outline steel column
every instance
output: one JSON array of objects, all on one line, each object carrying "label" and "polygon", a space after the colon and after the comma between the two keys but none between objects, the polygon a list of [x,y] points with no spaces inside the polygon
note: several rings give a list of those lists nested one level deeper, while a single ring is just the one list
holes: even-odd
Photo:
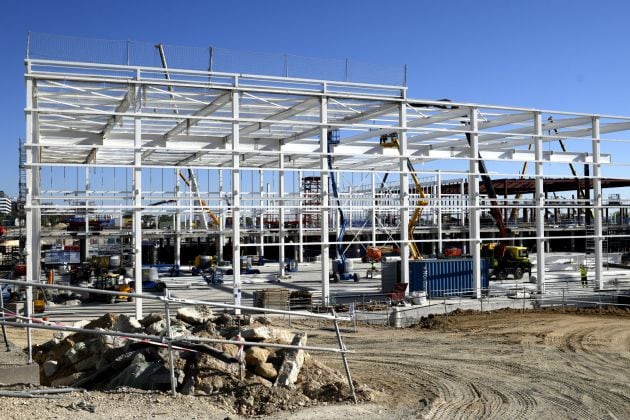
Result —
[{"label": "steel column", "polygon": [[600,125],[600,121],[599,117],[593,117],[592,122],[592,143],[593,163],[592,180],[594,203],[594,212],[595,268],[595,279],[597,288],[602,289],[604,285],[602,269],[603,263],[603,255],[602,244],[603,238],[602,233],[602,198],[601,175],[601,165],[600,160],[601,154]]},{"label": "steel column", "polygon": [[480,231],[480,221],[479,168],[479,145],[478,122],[478,114],[476,108],[470,108],[470,137],[470,146],[468,188],[469,210],[469,246],[473,261],[473,291],[474,297],[478,299],[482,297],[481,282],[481,265],[480,246],[481,242]]},{"label": "steel column", "polygon": [[298,228],[299,226],[298,235],[298,254],[297,259],[299,263],[304,263],[304,249],[303,245],[304,237],[303,228],[304,230],[303,221],[303,187],[303,172],[298,170],[298,195],[299,199],[298,204]]},{"label": "steel column", "polygon": [[[233,275],[233,299],[234,305],[241,305],[241,282],[240,259],[240,178],[240,125],[239,121],[240,115],[240,92],[234,91],[232,94],[232,116],[233,120],[232,125],[232,184],[232,253]],[[240,309],[235,309],[235,314],[240,316]]]},{"label": "steel column", "polygon": [[376,247],[376,201],[377,203],[376,194],[376,173],[372,171],[371,176],[371,241],[372,247]]},{"label": "steel column", "polygon": [[[132,182],[133,188],[132,200],[133,204],[133,233],[134,265],[135,293],[142,294],[142,194],[142,118],[138,116],[134,116],[134,159],[133,178]],[[141,90],[138,85],[136,88],[134,110],[138,114],[141,110]],[[142,297],[135,300],[135,314],[137,319],[143,319]]]},{"label": "steel column", "polygon": [[399,167],[400,173],[399,180],[400,190],[399,194],[400,200],[400,224],[399,228],[400,232],[401,271],[401,283],[409,284],[409,253],[410,249],[409,242],[413,237],[410,238],[408,234],[409,216],[409,169],[407,163],[407,155],[408,151],[406,126],[407,126],[406,102],[399,105],[399,125],[401,128],[398,133],[400,150]]},{"label": "steel column", "polygon": [[541,113],[536,111],[534,112],[535,152],[535,203],[536,225],[537,273],[537,288],[540,293],[544,293],[545,289],[545,245],[546,243],[544,225],[545,207],[545,202],[543,170],[543,146]]},{"label": "steel column", "polygon": [[321,272],[322,294],[322,303],[325,307],[329,304],[330,298],[329,273],[330,269],[329,252],[329,174],[327,159],[328,137],[328,129],[325,125],[328,121],[327,97],[322,96],[320,106],[320,120],[321,124],[320,131],[320,146],[319,150],[320,154],[321,197],[320,238]]},{"label": "steel column", "polygon": [[282,146],[280,146],[279,159],[279,231],[279,272],[281,277],[285,275],[285,238],[286,234],[285,229],[285,208],[284,210],[285,202],[284,198],[285,184],[285,168],[284,155],[282,151]]}]

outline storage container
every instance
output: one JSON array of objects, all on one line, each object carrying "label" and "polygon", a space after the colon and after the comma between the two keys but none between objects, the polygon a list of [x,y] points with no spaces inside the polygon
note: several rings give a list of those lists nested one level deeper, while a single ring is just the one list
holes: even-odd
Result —
[{"label": "storage container", "polygon": [[[469,295],[473,294],[473,260],[468,258],[456,259],[431,259],[410,261],[410,292],[419,291],[425,291],[429,297],[441,297]],[[487,259],[481,259],[481,288],[486,290],[489,286],[489,263]]]}]

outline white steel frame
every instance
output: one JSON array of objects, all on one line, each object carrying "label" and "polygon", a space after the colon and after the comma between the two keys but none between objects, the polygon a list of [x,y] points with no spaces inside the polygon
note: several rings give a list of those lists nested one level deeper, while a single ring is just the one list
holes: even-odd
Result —
[{"label": "white steel frame", "polygon": [[[361,174],[367,180],[362,197],[343,189],[342,205],[369,214],[371,225],[365,245],[377,245],[377,213],[394,210],[399,220],[396,238],[402,249],[402,280],[409,282],[408,251],[410,241],[424,241],[408,237],[406,227],[418,195],[409,189],[407,159],[411,160],[422,178],[434,177],[427,213],[438,218],[439,244],[443,242],[442,212],[457,212],[469,216],[467,244],[474,260],[474,296],[481,297],[479,242],[481,238],[480,214],[489,204],[479,193],[479,155],[486,161],[515,165],[495,175],[516,178],[523,162],[534,162],[536,194],[515,204],[536,213],[537,283],[542,293],[545,285],[545,212],[544,177],[567,177],[554,168],[568,163],[592,165],[593,200],[589,205],[595,213],[595,272],[602,288],[602,210],[606,205],[600,188],[604,170],[613,166],[610,154],[601,153],[601,134],[610,133],[626,137],[616,141],[623,143],[629,139],[630,117],[607,116],[407,98],[407,87],[169,69],[28,59],[26,63],[27,237],[27,280],[39,282],[41,218],[44,214],[72,214],[77,207],[68,201],[68,196],[85,207],[85,213],[133,214],[133,232],[135,275],[141,277],[141,242],[146,235],[173,235],[178,263],[181,239],[187,235],[212,235],[231,238],[234,273],[234,303],[239,306],[241,237],[250,235],[257,249],[280,246],[279,274],[284,274],[285,223],[290,215],[299,215],[299,232],[294,241],[302,260],[305,245],[319,245],[321,258],[321,287],[324,303],[330,298],[329,271],[330,226],[335,226],[337,205],[330,197],[327,139],[329,129],[341,130],[341,142],[333,149],[334,170],[346,175]],[[194,216],[204,211],[181,186],[177,174],[186,167],[207,173],[206,200],[210,209],[221,217],[221,225],[204,232],[193,225]],[[311,174],[321,177],[320,228],[303,227],[302,212],[305,199],[286,179]],[[42,193],[41,173],[46,168],[85,168],[85,190],[55,186]],[[114,171],[131,171],[131,189],[98,191],[90,171],[102,170],[107,178]],[[439,185],[447,178],[468,179],[469,195],[460,207],[450,204],[452,199],[443,197]],[[176,221],[171,233],[142,229],[143,215],[170,215]],[[387,205],[378,203],[376,187],[384,172],[398,175]],[[278,244],[266,243],[263,214],[278,214]],[[166,171],[172,179],[167,188],[147,187],[145,172]],[[560,138],[575,140],[579,151],[566,152],[544,148]],[[400,150],[380,147],[380,135],[398,132]],[[142,301],[137,299],[136,316],[142,316]],[[155,200],[169,201],[165,206],[150,207]],[[252,230],[244,221],[249,216],[257,224]],[[319,241],[306,241],[305,235],[319,235]],[[251,178],[251,189],[244,185],[244,173]],[[542,123],[545,116],[554,115],[554,121]],[[438,166],[423,170],[430,163]]]}]

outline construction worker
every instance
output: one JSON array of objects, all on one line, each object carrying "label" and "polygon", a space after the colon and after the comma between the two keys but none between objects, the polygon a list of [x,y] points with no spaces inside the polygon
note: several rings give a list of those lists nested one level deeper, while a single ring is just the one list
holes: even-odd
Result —
[{"label": "construction worker", "polygon": [[583,264],[581,264],[579,268],[581,280],[581,284],[583,288],[587,288],[588,286],[587,271],[587,267]]}]

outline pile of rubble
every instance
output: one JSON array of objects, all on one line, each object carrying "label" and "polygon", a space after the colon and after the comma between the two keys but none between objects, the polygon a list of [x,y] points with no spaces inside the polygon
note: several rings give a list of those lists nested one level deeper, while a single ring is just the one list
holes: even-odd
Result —
[{"label": "pile of rubble", "polygon": [[[303,350],[262,347],[263,342],[306,346],[307,333],[294,334],[288,330],[272,327],[267,317],[236,319],[226,313],[215,315],[208,307],[201,307],[179,309],[176,318],[171,319],[171,333],[174,339],[173,363],[178,392],[189,395],[202,395],[214,398],[217,403],[242,415],[270,414],[276,411],[308,406],[321,402],[344,401],[350,399],[350,392],[344,377],[337,372],[318,362]],[[71,334],[60,331],[52,340],[34,348],[35,360],[40,364],[41,384],[49,386],[68,386],[104,391],[125,388],[166,391],[171,389],[169,355],[167,345],[123,336],[99,335],[83,332]],[[162,314],[151,314],[139,321],[126,315],[106,314],[98,319],[77,325],[84,329],[162,336],[167,336],[167,321]],[[196,337],[234,341],[234,343],[204,343],[190,339]],[[239,338],[249,342],[260,342],[261,346],[243,347],[239,345]],[[359,393],[359,399],[369,398],[368,393]]]}]

